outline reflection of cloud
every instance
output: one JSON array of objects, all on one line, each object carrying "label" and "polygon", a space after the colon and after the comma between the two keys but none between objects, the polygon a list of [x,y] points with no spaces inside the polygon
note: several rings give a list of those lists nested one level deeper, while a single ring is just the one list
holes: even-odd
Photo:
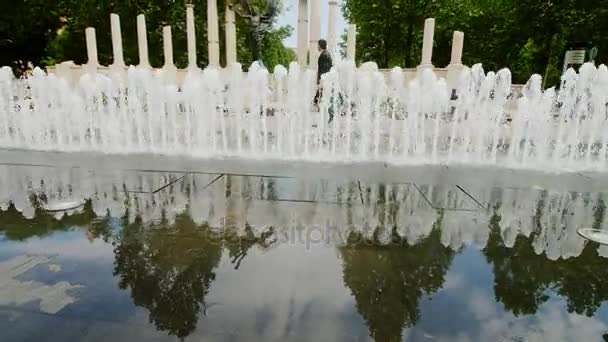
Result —
[{"label": "reflection of cloud", "polygon": [[484,292],[483,292],[475,288],[471,290],[469,302],[470,309],[474,317],[478,320],[482,320],[495,314],[495,308],[494,301],[487,297]]},{"label": "reflection of cloud", "polygon": [[446,280],[444,284],[444,285],[440,291],[444,291],[461,288],[464,284],[464,278],[462,274],[453,272],[451,272],[446,275]]},{"label": "reflection of cloud", "polygon": [[597,341],[608,329],[608,325],[596,318],[566,312],[563,303],[558,300],[553,300],[543,304],[535,315],[515,317],[509,312],[504,312],[494,299],[491,292],[467,283],[465,276],[457,273],[450,273],[447,277],[446,284],[451,290],[458,291],[466,303],[465,308],[469,310],[461,313],[474,321],[467,326],[467,330],[454,334],[434,334],[437,341],[463,342],[482,341],[524,341],[528,342],[571,341],[575,342],[582,341]]},{"label": "reflection of cloud", "polygon": [[48,285],[34,281],[21,281],[16,278],[39,265],[48,263],[50,259],[44,256],[32,256],[22,255],[7,261],[0,262],[0,305],[21,305],[30,302],[39,301],[40,310],[44,312],[53,314],[58,312],[68,305],[75,302],[77,300],[67,294],[68,291],[82,287],[65,282],[60,282],[52,285]]},{"label": "reflection of cloud", "polygon": [[297,340],[303,335],[308,340],[325,340],[329,341],[352,340],[365,340],[369,335],[362,320],[355,310],[353,300],[349,292],[344,288],[339,260],[335,258],[333,248],[318,247],[312,252],[290,246],[279,246],[269,251],[261,259],[259,250],[252,249],[238,271],[234,271],[225,257],[207,298],[208,315],[199,322],[194,338],[202,337],[206,340],[224,340],[229,337],[251,341]]},{"label": "reflection of cloud", "polygon": [[87,240],[82,232],[70,232],[68,233],[62,233],[60,237],[31,238],[22,242],[13,242],[8,246],[17,254],[33,254],[56,255],[63,258],[85,259],[87,260],[105,258],[113,259],[113,250],[111,245],[98,239],[91,241]]}]

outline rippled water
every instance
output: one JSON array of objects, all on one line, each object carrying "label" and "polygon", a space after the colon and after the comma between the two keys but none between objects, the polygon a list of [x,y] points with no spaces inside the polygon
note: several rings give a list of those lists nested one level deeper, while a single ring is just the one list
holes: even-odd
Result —
[{"label": "rippled water", "polygon": [[[447,178],[431,184],[403,175],[403,182],[382,182],[336,177],[321,178],[304,174],[287,177],[246,176],[233,173],[151,172],[104,168],[0,165],[0,341],[166,341],[176,340],[303,341],[403,340],[412,341],[599,341],[608,331],[608,281],[608,249],[583,240],[575,231],[581,227],[605,228],[606,192],[565,189],[562,184],[522,187],[502,185],[487,181],[456,183]],[[67,212],[46,212],[67,202],[83,204]],[[581,177],[579,190],[588,180]]]}]

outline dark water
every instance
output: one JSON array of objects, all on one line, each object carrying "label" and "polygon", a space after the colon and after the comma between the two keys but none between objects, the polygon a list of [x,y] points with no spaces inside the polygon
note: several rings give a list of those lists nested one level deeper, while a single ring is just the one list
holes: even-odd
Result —
[{"label": "dark water", "polygon": [[[602,341],[608,330],[608,249],[583,240],[575,231],[582,227],[604,228],[606,194],[600,192],[555,191],[550,188],[497,188],[487,184],[465,188],[457,184],[377,183],[346,179],[342,181],[302,178],[87,170],[24,166],[0,166],[0,293],[0,341],[10,341],[308,341]],[[67,201],[84,202],[78,209],[59,213],[45,211]]]}]

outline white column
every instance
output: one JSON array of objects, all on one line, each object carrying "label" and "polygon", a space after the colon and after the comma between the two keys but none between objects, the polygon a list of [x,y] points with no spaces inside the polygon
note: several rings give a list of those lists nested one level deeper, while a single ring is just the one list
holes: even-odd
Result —
[{"label": "white column", "polygon": [[188,62],[188,68],[197,68],[196,43],[195,31],[194,14],[194,5],[190,4],[186,4],[186,20],[187,40]]},{"label": "white column", "polygon": [[463,45],[464,37],[464,33],[456,30],[453,34],[453,41],[452,46],[451,59],[450,63],[447,68],[447,78],[448,84],[452,89],[456,88],[460,77],[460,73],[463,69],[462,60]]},{"label": "white column", "polygon": [[113,58],[113,66],[120,67],[124,67],[123,49],[121,33],[120,20],[119,16],[113,13],[110,15],[111,19],[111,34],[112,38]]},{"label": "white column", "polygon": [[164,79],[169,82],[174,83],[176,82],[177,70],[174,64],[171,26],[163,26],[163,38],[164,60],[164,65],[162,69],[162,74]]},{"label": "white column", "polygon": [[97,49],[96,40],[95,29],[91,27],[87,27],[85,30],[86,43],[87,53],[87,63],[85,66],[88,72],[95,72],[98,66],[99,66]]},{"label": "white column", "polygon": [[171,26],[164,26],[163,29],[163,38],[164,60],[164,68],[170,67],[174,67],[172,37]]},{"label": "white column", "polygon": [[297,43],[297,57],[298,63],[301,67],[305,67],[308,63],[308,22],[309,24],[308,15],[308,0],[299,0],[298,13],[298,20]]},{"label": "white column", "polygon": [[217,0],[207,0],[207,7],[208,35],[207,34],[208,40],[209,62],[210,66],[220,66],[219,39],[218,15],[217,4]]},{"label": "white column", "polygon": [[453,36],[452,50],[451,55],[451,59],[450,64],[462,64],[463,43],[464,39],[464,33],[460,31],[454,31]]},{"label": "white column", "polygon": [[225,29],[226,59],[226,66],[230,65],[237,62],[237,38],[236,33],[235,12],[229,8],[227,4],[225,11],[225,17],[226,25]]},{"label": "white column", "polygon": [[148,52],[147,35],[145,17],[143,14],[137,15],[137,35],[138,39],[139,61],[139,66],[146,67],[150,67],[148,56]]},{"label": "white column", "polygon": [[356,25],[354,24],[349,25],[349,26],[347,38],[347,60],[354,62],[355,62],[356,54]]},{"label": "white column", "polygon": [[432,56],[434,36],[434,27],[435,21],[432,17],[425,20],[423,41],[422,54],[422,59],[420,67],[428,68],[428,67],[432,68]]},{"label": "white column", "polygon": [[310,27],[310,34],[309,57],[309,61],[311,68],[315,69],[317,68],[318,58],[319,53],[318,50],[318,42],[320,38],[320,0],[310,0],[311,4]]},{"label": "white column", "polygon": [[336,25],[336,21],[338,9],[338,0],[329,0],[328,19],[327,38],[329,51],[333,53],[335,51],[337,38]]}]

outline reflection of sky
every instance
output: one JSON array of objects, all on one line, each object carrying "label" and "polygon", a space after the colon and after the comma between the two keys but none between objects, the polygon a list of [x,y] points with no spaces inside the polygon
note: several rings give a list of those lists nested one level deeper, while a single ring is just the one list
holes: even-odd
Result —
[{"label": "reflection of sky", "polygon": [[[469,248],[456,256],[448,273],[443,289],[433,296],[433,301],[425,300],[421,306],[421,322],[414,328],[403,333],[417,340],[425,335],[432,336],[437,341],[457,341],[461,342],[478,341],[527,341],[531,342],[550,341],[597,341],[608,331],[607,318],[607,307],[604,303],[594,317],[567,313],[565,300],[555,296],[540,306],[536,314],[516,317],[512,313],[505,311],[503,305],[494,300],[492,266],[487,263],[479,250]],[[458,308],[456,313],[453,308]]]},{"label": "reflection of sky", "polygon": [[[283,0],[284,6],[284,10],[279,17],[278,22],[279,25],[290,25],[293,29],[292,35],[285,40],[285,44],[290,47],[297,47],[297,8],[298,0]],[[321,38],[327,38],[328,14],[328,1],[324,0],[318,0],[321,4]],[[346,22],[343,17],[340,5],[339,4],[337,22],[336,27],[337,35],[338,41],[342,33],[346,27]]]},{"label": "reflection of sky", "polygon": [[[368,330],[357,310],[357,303],[343,280],[341,261],[335,249],[329,246],[313,246],[312,250],[306,250],[303,245],[283,244],[267,250],[251,249],[237,271],[225,250],[206,299],[207,311],[200,313],[197,328],[190,337],[191,340],[224,340],[229,337],[236,340],[258,341],[299,339],[343,341],[368,339]],[[23,254],[53,255],[53,261],[62,265],[62,272],[54,273],[41,266],[22,276],[23,281],[34,280],[52,284],[61,281],[84,285],[74,294],[78,300],[55,315],[40,315],[32,305],[0,309],[0,331],[10,328],[12,341],[43,339],[49,341],[99,339],[119,341],[142,340],[173,340],[163,332],[159,332],[149,323],[147,310],[134,305],[129,290],[120,290],[113,274],[114,265],[112,246],[99,240],[89,241],[82,230],[65,231],[43,238],[32,238],[22,242],[0,242],[0,260]],[[539,308],[538,314],[516,317],[494,300],[492,267],[478,249],[466,246],[454,259],[447,274],[442,290],[420,299],[420,319],[416,326],[402,332],[410,340],[471,341],[516,340],[521,336],[527,341],[595,341],[608,329],[605,304],[593,318],[566,313],[564,300],[554,296]]]}]

